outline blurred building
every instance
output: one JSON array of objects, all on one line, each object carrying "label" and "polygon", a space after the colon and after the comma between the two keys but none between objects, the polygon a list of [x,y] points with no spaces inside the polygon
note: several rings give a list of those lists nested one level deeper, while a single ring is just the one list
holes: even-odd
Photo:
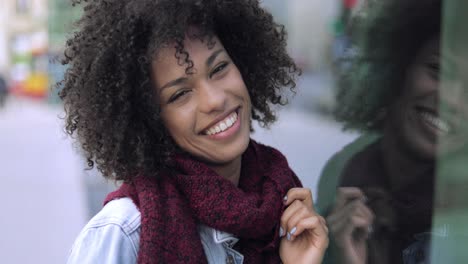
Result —
[{"label": "blurred building", "polygon": [[289,21],[289,40],[290,52],[299,63],[304,65],[305,70],[316,71],[320,71],[325,70],[329,67],[331,50],[330,47],[333,40],[333,23],[337,16],[341,7],[341,0],[330,0],[326,1],[318,0],[287,0],[289,6],[288,13],[290,17]]},{"label": "blurred building", "polygon": [[5,76],[8,81],[11,90],[14,92],[27,94],[35,96],[43,96],[47,86],[47,67],[48,61],[47,56],[48,38],[47,31],[48,0],[2,0],[2,7],[0,10],[0,73]]},{"label": "blurred building", "polygon": [[333,23],[339,13],[342,2],[341,0],[330,0],[326,1],[318,0],[266,0],[261,2],[267,9],[271,11],[277,22],[285,25],[288,32],[288,48],[290,53],[299,65],[306,71],[320,71],[326,69],[329,65],[330,44],[333,40]]},{"label": "blurred building", "polygon": [[49,4],[48,22],[49,36],[49,49],[52,54],[58,54],[62,53],[65,43],[67,36],[71,35],[73,22],[79,17],[80,13],[80,7],[73,7],[70,0],[48,0]]},{"label": "blurred building", "polygon": [[62,80],[66,67],[61,64],[59,59],[63,53],[66,40],[73,32],[73,24],[78,18],[81,12],[81,7],[73,7],[70,0],[48,0],[49,2],[48,26],[49,46],[49,65],[48,69],[49,83],[52,88],[48,96],[48,102],[52,103],[56,103],[60,102],[58,95],[59,88],[56,87],[56,83]]}]

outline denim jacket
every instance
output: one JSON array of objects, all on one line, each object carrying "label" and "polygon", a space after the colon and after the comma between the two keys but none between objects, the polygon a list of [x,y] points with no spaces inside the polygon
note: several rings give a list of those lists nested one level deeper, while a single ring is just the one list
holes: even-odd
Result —
[{"label": "denim jacket", "polygon": [[[414,236],[416,241],[403,251],[403,264],[427,264],[431,263],[431,256],[438,260],[441,259],[446,259],[446,257],[442,257],[438,254],[437,250],[431,251],[431,240],[435,238],[438,239],[448,238],[449,234],[449,225],[443,224],[434,228],[429,232],[420,233]],[[445,263],[454,263],[449,260]]]},{"label": "denim jacket", "polygon": [[431,233],[422,233],[415,235],[416,242],[414,242],[408,247],[403,251],[403,264],[430,264],[430,243]]},{"label": "denim jacket", "polygon": [[[83,229],[77,238],[70,252],[67,263],[70,264],[94,263],[105,264],[120,264],[137,263],[137,259],[141,226],[141,216],[139,211],[129,197],[110,201],[95,217],[93,217]],[[205,254],[209,263],[218,263],[239,264],[243,263],[243,256],[232,248],[238,241],[233,235],[213,229],[203,225],[199,225],[198,229]]]}]

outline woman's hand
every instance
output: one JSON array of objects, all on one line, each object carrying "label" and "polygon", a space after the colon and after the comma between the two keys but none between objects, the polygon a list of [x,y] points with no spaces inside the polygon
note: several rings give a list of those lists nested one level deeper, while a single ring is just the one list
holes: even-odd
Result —
[{"label": "woman's hand", "polygon": [[373,212],[367,207],[365,195],[359,188],[351,187],[342,187],[338,189],[336,202],[331,212],[327,218],[327,221],[333,241],[333,250],[337,256],[335,258],[338,263],[355,264],[362,264],[366,263],[367,257],[367,240],[370,235],[374,218]]},{"label": "woman's hand", "polygon": [[281,223],[280,236],[282,236],[280,247],[280,256],[283,263],[288,264],[292,263],[297,264],[305,263],[310,264],[318,264],[322,262],[323,256],[328,245],[328,231],[325,220],[314,211],[312,195],[310,189],[300,188],[291,188],[288,192],[283,203],[288,206],[281,217]]}]

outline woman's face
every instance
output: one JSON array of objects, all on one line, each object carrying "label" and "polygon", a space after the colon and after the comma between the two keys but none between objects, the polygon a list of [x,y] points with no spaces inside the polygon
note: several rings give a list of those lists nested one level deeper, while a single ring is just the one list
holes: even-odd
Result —
[{"label": "woman's face", "polygon": [[216,44],[210,49],[207,45],[207,40],[203,41],[197,38],[186,38],[184,42],[185,48],[193,62],[192,74],[186,75],[186,69],[187,65],[179,62],[175,56],[176,48],[172,45],[160,50],[152,64],[152,73],[161,109],[161,116],[165,126],[173,139],[180,148],[205,162],[220,165],[226,164],[239,159],[248,146],[250,135],[251,103],[249,94],[240,72],[227,53],[219,39],[215,38]]},{"label": "woman's face", "polygon": [[391,108],[390,113],[390,123],[393,128],[391,133],[399,138],[398,144],[406,148],[412,154],[421,159],[433,159],[436,154],[437,141],[438,137],[449,132],[449,127],[448,123],[440,118],[438,113],[439,99],[439,66],[440,62],[439,41],[439,35],[428,41],[423,45],[410,66],[407,71],[406,78],[402,94]]}]

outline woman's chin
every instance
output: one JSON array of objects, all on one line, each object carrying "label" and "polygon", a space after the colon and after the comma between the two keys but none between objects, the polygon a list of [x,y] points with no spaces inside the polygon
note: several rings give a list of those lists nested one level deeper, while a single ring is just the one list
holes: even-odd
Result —
[{"label": "woman's chin", "polygon": [[437,143],[435,142],[425,140],[421,139],[423,140],[418,140],[412,144],[408,144],[408,148],[409,147],[412,154],[418,159],[428,161],[434,161],[437,157]]}]

